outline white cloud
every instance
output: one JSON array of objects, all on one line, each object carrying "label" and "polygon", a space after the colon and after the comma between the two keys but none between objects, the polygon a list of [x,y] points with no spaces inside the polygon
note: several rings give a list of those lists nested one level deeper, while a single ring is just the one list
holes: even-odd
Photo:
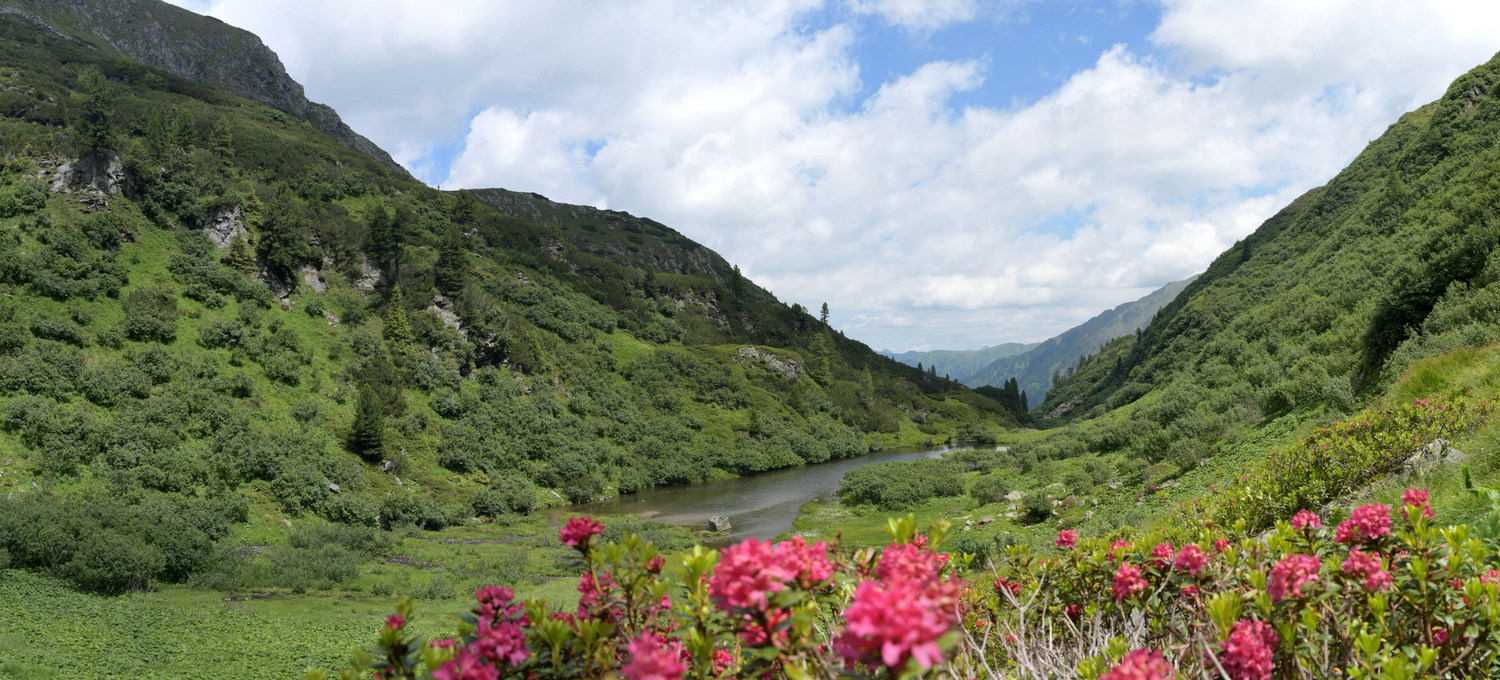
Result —
[{"label": "white cloud", "polygon": [[[314,98],[334,105],[353,126],[445,187],[501,186],[648,215],[704,242],[789,301],[831,304],[835,324],[879,347],[964,347],[1043,338],[1197,270],[1303,191],[1325,181],[1402,112],[1437,97],[1452,78],[1486,59],[1499,47],[1500,7],[1489,3],[1330,0],[1326,2],[1167,0],[1152,39],[1157,56],[1103,44],[1097,61],[1042,98],[1009,108],[954,107],[954,97],[1003,76],[985,59],[934,61],[883,82],[866,83],[854,58],[861,30],[856,24],[806,25],[818,0],[728,3],[643,0],[626,3],[541,3],[216,0],[210,13],[261,34]],[[927,32],[984,14],[974,1],[847,0],[843,7],[913,32]],[[444,146],[454,149],[451,164],[432,154]]]},{"label": "white cloud", "polygon": [[931,31],[956,22],[964,22],[974,18],[978,10],[978,3],[974,0],[849,0],[850,8],[857,13],[878,15],[888,24],[911,30]]}]

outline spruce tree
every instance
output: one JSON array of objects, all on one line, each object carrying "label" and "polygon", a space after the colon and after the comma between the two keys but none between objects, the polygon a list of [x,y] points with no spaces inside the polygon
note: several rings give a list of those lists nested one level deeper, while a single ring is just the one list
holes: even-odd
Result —
[{"label": "spruce tree", "polygon": [[254,256],[245,233],[241,232],[232,236],[223,260],[225,264],[235,269],[248,273],[254,270]]},{"label": "spruce tree", "polygon": [[169,156],[172,143],[172,124],[166,111],[156,110],[148,116],[146,128],[146,146],[149,156],[153,162],[164,163]]},{"label": "spruce tree", "polygon": [[358,391],[354,421],[349,436],[350,448],[357,453],[366,454],[379,452],[383,448],[384,420],[383,410],[378,398],[370,387],[361,384]]},{"label": "spruce tree", "polygon": [[79,143],[88,154],[111,152],[117,146],[117,139],[113,127],[114,102],[108,81],[101,73],[91,71],[85,77],[86,94],[79,115],[74,124],[74,133]]},{"label": "spruce tree", "polygon": [[452,211],[452,221],[460,225],[469,225],[474,223],[478,209],[477,201],[471,192],[467,190],[460,190],[457,194]]},{"label": "spruce tree", "polygon": [[467,243],[459,227],[450,225],[440,244],[436,273],[438,288],[446,293],[455,294],[462,290],[467,281],[469,270]]},{"label": "spruce tree", "polygon": [[383,334],[388,347],[394,352],[403,352],[407,350],[414,338],[413,332],[407,315],[404,309],[401,290],[398,284],[393,290],[384,319],[385,324]]},{"label": "spruce tree", "polygon": [[290,190],[283,184],[265,212],[258,245],[259,254],[276,274],[284,280],[290,280],[297,268],[307,256],[310,237],[308,226],[301,211],[291,197]]},{"label": "spruce tree", "polygon": [[733,274],[731,280],[731,290],[735,296],[740,296],[743,291],[743,277],[739,266],[735,265],[733,268]]},{"label": "spruce tree", "polygon": [[177,147],[186,152],[190,152],[196,146],[197,134],[196,120],[190,110],[183,108],[179,112],[173,124],[173,142]]},{"label": "spruce tree", "polygon": [[215,123],[210,135],[210,144],[213,151],[221,156],[226,157],[233,155],[232,137],[228,123],[227,118],[221,116]]},{"label": "spruce tree", "polygon": [[825,301],[821,306],[820,315],[820,320],[825,326],[828,322],[829,313],[829,309],[828,305]]}]

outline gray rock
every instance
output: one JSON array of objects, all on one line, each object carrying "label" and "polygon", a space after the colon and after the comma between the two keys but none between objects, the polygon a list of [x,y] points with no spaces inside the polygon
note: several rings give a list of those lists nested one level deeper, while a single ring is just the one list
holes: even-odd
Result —
[{"label": "gray rock", "polygon": [[320,278],[319,271],[310,266],[305,265],[299,271],[302,282],[317,293],[322,294],[327,291],[327,286]]},{"label": "gray rock", "polygon": [[338,484],[332,482],[328,482],[328,489],[334,493],[342,493],[342,491]]},{"label": "gray rock", "polygon": [[711,531],[717,532],[730,530],[732,526],[728,516],[719,515],[710,517],[709,522],[709,527]]},{"label": "gray rock", "polygon": [[367,257],[361,256],[361,272],[360,277],[354,284],[355,288],[363,292],[372,292],[383,280],[383,275],[379,268],[369,261]]},{"label": "gray rock", "polygon": [[220,210],[209,222],[205,227],[205,232],[218,248],[228,248],[235,236],[246,233],[243,223],[241,207],[236,206],[229,209]]}]

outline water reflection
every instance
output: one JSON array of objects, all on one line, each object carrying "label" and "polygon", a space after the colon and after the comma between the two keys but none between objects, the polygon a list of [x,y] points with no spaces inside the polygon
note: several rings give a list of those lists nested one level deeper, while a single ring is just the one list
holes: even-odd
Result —
[{"label": "water reflection", "polygon": [[589,504],[559,508],[553,511],[558,516],[575,513],[602,515],[630,513],[683,526],[707,530],[710,516],[726,515],[731,518],[732,528],[728,536],[715,542],[738,541],[753,535],[766,541],[793,529],[793,522],[803,504],[816,500],[831,500],[847,470],[877,462],[940,457],[945,452],[964,446],[914,449],[895,449],[859,457],[769,472],[756,475],[682,486],[660,487]]}]

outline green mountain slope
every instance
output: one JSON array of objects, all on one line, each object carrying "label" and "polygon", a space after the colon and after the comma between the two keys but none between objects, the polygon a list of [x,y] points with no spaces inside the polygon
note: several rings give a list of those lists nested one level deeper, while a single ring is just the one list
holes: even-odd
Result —
[{"label": "green mountain slope", "polygon": [[1107,310],[1079,325],[1013,356],[1000,358],[959,378],[960,382],[975,387],[986,385],[1003,386],[1007,380],[1016,379],[1020,388],[1030,396],[1033,403],[1051,387],[1055,377],[1077,365],[1082,357],[1096,352],[1106,343],[1116,338],[1133,333],[1147,324],[1158,310],[1170,302],[1197,277],[1192,277],[1167,285],[1138,300]]},{"label": "green mountain slope", "polygon": [[348,127],[331,107],[307,100],[302,86],[288,75],[278,56],[253,33],[157,0],[0,0],[0,13],[27,23],[52,38],[71,38],[104,56],[122,56],[186,79],[219,88],[306,120],[345,146],[359,151],[398,172],[406,172],[389,154]]},{"label": "green mountain slope", "polygon": [[1040,343],[1004,343],[975,350],[936,350],[920,352],[912,351],[897,353],[886,351],[882,353],[906,364],[916,366],[935,367],[937,374],[947,375],[961,382],[968,376],[996,360],[1021,354],[1037,346]]},{"label": "green mountain slope", "polygon": [[[433,527],[620,491],[768,470],[1015,427],[1014,416],[993,400],[875,353],[740,277],[719,257],[659,225],[624,241],[655,255],[640,269],[625,255],[575,246],[567,225],[498,212],[469,193],[438,193],[280,109],[119,56],[93,37],[40,27],[33,17],[0,14],[0,289],[0,556],[17,565],[48,568],[90,588],[109,591],[189,578],[212,562],[215,542],[242,532],[277,535],[289,520]],[[159,16],[177,16],[162,3],[146,3]],[[47,536],[27,531],[28,526],[62,527]]]}]

